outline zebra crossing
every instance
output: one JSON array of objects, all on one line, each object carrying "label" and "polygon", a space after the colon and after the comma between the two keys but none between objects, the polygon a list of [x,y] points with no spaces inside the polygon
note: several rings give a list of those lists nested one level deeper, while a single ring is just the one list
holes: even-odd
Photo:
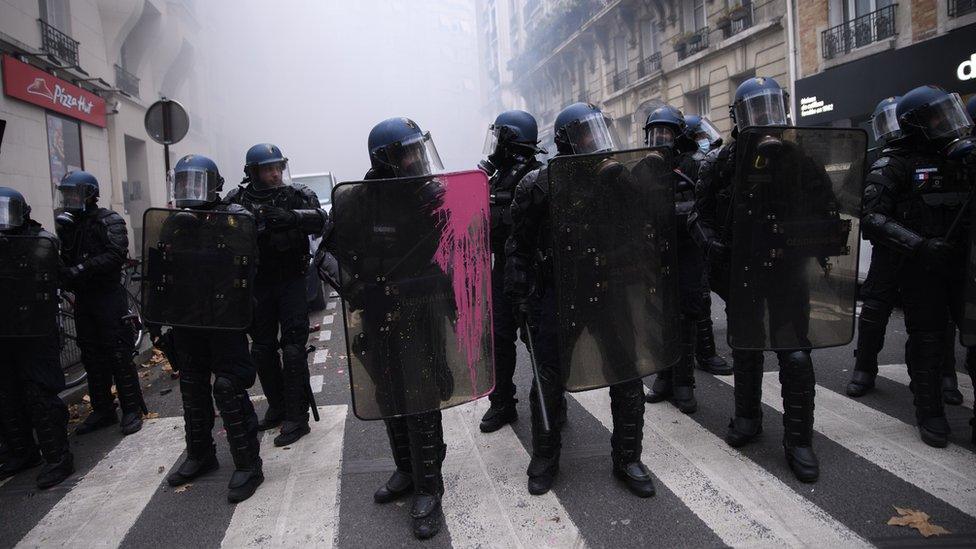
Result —
[{"label": "zebra crossing", "polygon": [[[773,433],[783,409],[776,372],[765,373],[762,402],[768,407],[766,440],[742,451],[728,447],[722,438],[732,391],[732,378],[699,377],[701,412],[687,417],[666,403],[646,406],[643,457],[655,477],[659,496],[644,501],[633,497],[610,477],[609,442],[612,423],[608,391],[600,390],[571,394],[563,452],[563,470],[555,490],[540,497],[527,494],[525,471],[530,458],[528,407],[519,403],[522,420],[493,434],[482,434],[477,426],[488,405],[487,399],[443,411],[443,425],[448,451],[443,467],[445,530],[426,547],[602,547],[627,539],[635,546],[655,545],[656,540],[739,547],[864,547],[896,541],[913,544],[926,541],[912,531],[883,525],[896,506],[919,507],[949,527],[951,542],[963,545],[976,541],[976,457],[971,446],[960,443],[938,450],[922,444],[911,424],[822,386],[817,386],[816,427],[820,447],[832,457],[823,462],[821,483],[805,486],[769,463],[781,463],[783,454]],[[173,529],[178,510],[160,511],[161,506],[185,503],[198,530],[169,534],[167,546],[208,547],[341,547],[415,544],[408,532],[409,503],[390,504],[403,521],[391,525],[362,486],[379,487],[392,469],[381,425],[354,419],[343,372],[344,351],[341,330],[315,353],[312,386],[318,396],[321,421],[312,425],[312,433],[290,448],[273,448],[273,431],[262,434],[265,482],[252,499],[233,507],[223,502],[223,480],[207,482],[177,494],[164,483],[166,474],[181,461],[183,449],[182,419],[174,412],[148,421],[141,433],[112,442],[60,490],[33,495],[19,477],[0,483],[0,547],[145,547],[148,532]],[[882,366],[880,376],[899,384],[908,384],[903,365]],[[15,509],[29,499],[50,499],[50,505],[22,516]],[[824,493],[839,486],[849,486],[851,497],[865,498],[857,505]],[[972,410],[972,384],[960,374],[960,386]],[[219,433],[215,432],[222,463],[230,464]],[[589,479],[573,474],[581,470],[600,471]],[[33,522],[17,531],[13,524],[29,518]],[[903,405],[911,406],[906,389]]]}]

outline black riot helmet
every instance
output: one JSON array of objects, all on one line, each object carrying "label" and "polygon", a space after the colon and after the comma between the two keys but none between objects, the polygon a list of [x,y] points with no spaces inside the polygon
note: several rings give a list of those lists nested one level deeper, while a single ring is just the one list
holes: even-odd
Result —
[{"label": "black riot helmet", "polygon": [[0,187],[0,231],[10,231],[18,229],[24,225],[29,218],[30,208],[23,195],[19,192],[9,187]]},{"label": "black riot helmet", "polygon": [[224,180],[213,160],[205,156],[192,154],[183,157],[177,163],[174,169],[170,171],[167,177],[169,201],[174,208],[200,208],[214,203],[219,200],[219,193],[223,187]]},{"label": "black riot helmet", "polygon": [[949,146],[954,142],[971,134],[973,123],[959,95],[955,93],[950,93],[940,87],[932,85],[925,85],[916,88],[907,93],[898,101],[896,109],[897,120],[901,129],[905,136],[916,140],[918,144],[941,150]]},{"label": "black riot helmet", "polygon": [[754,77],[746,80],[740,84],[736,90],[733,102],[730,106],[730,116],[736,128],[740,131],[752,126],[779,126],[788,125],[789,103],[789,94],[773,78],[761,77]]},{"label": "black riot helmet", "polygon": [[376,172],[394,177],[408,177],[430,175],[444,169],[429,132],[423,132],[417,123],[407,118],[400,117],[384,120],[373,127],[368,136],[368,148],[372,167]]},{"label": "black riot helmet", "polygon": [[898,121],[896,112],[898,101],[902,98],[899,96],[892,96],[884,99],[878,103],[871,117],[871,124],[875,140],[879,143],[886,144],[903,136]]},{"label": "black riot helmet", "polygon": [[689,136],[685,117],[679,109],[669,105],[665,105],[653,110],[648,116],[644,126],[645,144],[650,147],[668,147],[680,152],[691,152],[697,149],[697,145]]},{"label": "black riot helmet", "polygon": [[288,165],[288,160],[283,154],[279,147],[270,143],[262,143],[253,146],[247,151],[244,170],[247,178],[254,186],[258,190],[272,189],[290,185],[291,181]]},{"label": "black riot helmet", "polygon": [[536,119],[529,113],[521,110],[509,110],[498,115],[493,123],[488,126],[483,152],[494,160],[515,154],[527,156],[542,152],[538,147],[538,128]]},{"label": "black riot helmet", "polygon": [[613,131],[613,121],[593,104],[579,102],[565,108],[557,115],[554,125],[554,137],[558,154],[563,155],[585,154],[606,151],[616,150],[618,141]]},{"label": "black riot helmet", "polygon": [[89,172],[79,170],[67,173],[57,185],[60,201],[60,207],[70,213],[82,213],[93,207],[95,202],[99,195],[99,184],[96,178]]},{"label": "black riot helmet", "polygon": [[688,114],[684,116],[686,124],[686,133],[690,139],[697,144],[700,153],[704,154],[713,149],[720,147],[723,141],[720,133],[707,117],[699,115]]}]

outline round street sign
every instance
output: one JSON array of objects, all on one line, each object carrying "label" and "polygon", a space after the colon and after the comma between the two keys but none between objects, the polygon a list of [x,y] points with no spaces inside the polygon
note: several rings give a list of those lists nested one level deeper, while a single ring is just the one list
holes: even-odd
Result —
[{"label": "round street sign", "polygon": [[163,98],[150,106],[146,113],[144,121],[146,130],[150,138],[160,144],[170,145],[180,142],[186,135],[189,128],[189,120],[188,115],[184,107],[176,101]]}]

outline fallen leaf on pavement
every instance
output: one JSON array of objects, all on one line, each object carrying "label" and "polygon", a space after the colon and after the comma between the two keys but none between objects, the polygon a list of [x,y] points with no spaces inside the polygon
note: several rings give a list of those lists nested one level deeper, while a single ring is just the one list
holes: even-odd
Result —
[{"label": "fallen leaf on pavement", "polygon": [[154,419],[159,418],[159,414],[155,412],[149,412],[143,416],[145,420],[146,419]]},{"label": "fallen leaf on pavement", "polygon": [[158,475],[159,474],[161,474],[165,471],[165,467],[163,466],[159,466],[157,470]]},{"label": "fallen leaf on pavement", "polygon": [[931,524],[929,521],[931,517],[924,512],[906,508],[901,508],[894,506],[899,516],[895,516],[889,519],[887,525],[909,527],[918,530],[923,536],[927,538],[934,535],[943,535],[951,533],[948,530],[938,525]]},{"label": "fallen leaf on pavement", "polygon": [[91,399],[89,394],[85,394],[82,398],[82,401],[86,403],[90,403]]},{"label": "fallen leaf on pavement", "polygon": [[192,483],[188,483],[178,487],[174,490],[174,493],[182,493],[186,491],[191,487],[194,485]]}]

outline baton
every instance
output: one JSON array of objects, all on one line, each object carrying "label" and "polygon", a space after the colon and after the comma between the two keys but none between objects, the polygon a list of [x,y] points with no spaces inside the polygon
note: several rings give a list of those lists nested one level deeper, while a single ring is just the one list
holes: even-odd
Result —
[{"label": "baton", "polygon": [[[310,377],[306,379],[305,386],[306,394],[310,404],[311,412],[315,422],[320,422],[320,417],[312,388],[311,389]],[[309,345],[306,349],[306,356],[315,351],[316,347]]]},{"label": "baton", "polygon": [[549,432],[551,431],[545,399],[541,386],[541,380],[535,355],[535,348],[531,332],[529,328],[527,319],[523,319],[522,328],[526,335],[526,345],[529,353],[531,365],[535,379],[535,384],[541,415],[542,422],[544,431]]},{"label": "baton", "polygon": [[963,205],[950,226],[944,238],[947,241],[952,239],[956,230],[960,224],[967,209],[972,201],[974,192],[976,192],[976,188],[970,189],[970,191]]}]

